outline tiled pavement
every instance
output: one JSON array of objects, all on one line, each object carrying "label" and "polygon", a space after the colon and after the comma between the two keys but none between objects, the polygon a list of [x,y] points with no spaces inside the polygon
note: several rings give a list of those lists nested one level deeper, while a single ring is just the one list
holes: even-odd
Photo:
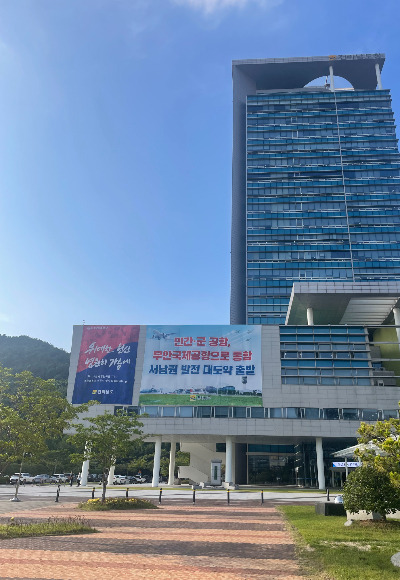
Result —
[{"label": "tiled pavement", "polygon": [[[20,512],[17,516],[23,520],[32,518],[36,520],[50,516],[65,517],[73,515],[84,515],[102,533],[89,535],[15,539],[0,541],[0,579],[96,580],[123,579],[158,580],[211,580],[266,579],[293,580],[301,576],[295,556],[293,543],[285,528],[280,514],[271,506],[234,506],[220,505],[184,506],[178,505],[163,506],[156,510],[125,512],[80,512],[71,506],[59,505]],[[9,515],[2,514],[1,521]]]}]

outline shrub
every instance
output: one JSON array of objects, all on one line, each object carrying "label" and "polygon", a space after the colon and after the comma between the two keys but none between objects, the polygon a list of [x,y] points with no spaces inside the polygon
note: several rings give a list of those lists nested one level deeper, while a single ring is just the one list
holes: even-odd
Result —
[{"label": "shrub", "polygon": [[361,466],[348,476],[347,480],[344,486],[343,496],[345,509],[351,512],[357,513],[361,510],[368,512],[378,512],[385,520],[387,514],[400,510],[400,489],[392,483],[389,474],[372,466]]},{"label": "shrub", "polygon": [[157,509],[157,507],[151,502],[147,500],[135,498],[106,498],[103,503],[99,497],[95,499],[89,499],[88,501],[78,504],[78,508],[89,511],[121,510],[148,509]]},{"label": "shrub", "polygon": [[54,535],[80,534],[83,533],[93,533],[97,531],[83,517],[55,518],[51,517],[44,521],[25,522],[21,520],[17,520],[13,517],[6,523],[0,525],[0,539]]}]

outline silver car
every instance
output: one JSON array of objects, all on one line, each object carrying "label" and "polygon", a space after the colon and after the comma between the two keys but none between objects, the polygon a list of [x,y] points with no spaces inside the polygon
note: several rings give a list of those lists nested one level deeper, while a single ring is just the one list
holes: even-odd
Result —
[{"label": "silver car", "polygon": [[50,483],[57,483],[57,482],[56,478],[47,474],[39,474],[33,478],[33,483],[37,484]]}]

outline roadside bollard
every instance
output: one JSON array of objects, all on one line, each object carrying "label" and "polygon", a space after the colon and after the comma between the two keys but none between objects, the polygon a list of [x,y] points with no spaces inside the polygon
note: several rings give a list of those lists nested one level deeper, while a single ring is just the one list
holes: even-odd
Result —
[{"label": "roadside bollard", "polygon": [[129,490],[129,488],[126,488],[126,498],[128,498]]},{"label": "roadside bollard", "polygon": [[162,490],[163,492],[162,488],[160,488],[159,495],[159,504],[161,504],[162,498]]},{"label": "roadside bollard", "polygon": [[263,491],[261,491],[261,504],[265,503],[264,502],[264,498]]},{"label": "roadside bollard", "polygon": [[327,497],[327,501],[330,501],[330,493],[329,488],[326,489]]},{"label": "roadside bollard", "polygon": [[55,502],[58,503],[59,501],[60,489],[60,485],[58,485],[57,489]]},{"label": "roadside bollard", "polygon": [[196,498],[195,497],[195,493],[196,493],[195,489],[193,489],[193,504],[195,504]]},{"label": "roadside bollard", "polygon": [[94,499],[95,493],[95,489],[93,486],[92,491],[91,498]]},{"label": "roadside bollard", "polygon": [[227,493],[227,503],[230,504],[230,492],[228,488]]}]

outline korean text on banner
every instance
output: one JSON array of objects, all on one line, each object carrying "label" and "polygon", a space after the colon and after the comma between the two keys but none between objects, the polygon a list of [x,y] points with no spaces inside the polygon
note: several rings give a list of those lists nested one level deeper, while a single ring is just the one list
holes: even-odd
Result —
[{"label": "korean text on banner", "polygon": [[144,364],[140,395],[140,403],[150,405],[154,404],[169,405],[183,404],[196,405],[261,405],[262,378],[261,373],[261,330],[260,326],[215,325],[211,326],[147,326]]},{"label": "korean text on banner", "polygon": [[84,326],[83,331],[77,370],[75,381],[72,403],[77,404],[95,400],[103,404],[132,404],[132,399],[136,360],[140,326]]}]

